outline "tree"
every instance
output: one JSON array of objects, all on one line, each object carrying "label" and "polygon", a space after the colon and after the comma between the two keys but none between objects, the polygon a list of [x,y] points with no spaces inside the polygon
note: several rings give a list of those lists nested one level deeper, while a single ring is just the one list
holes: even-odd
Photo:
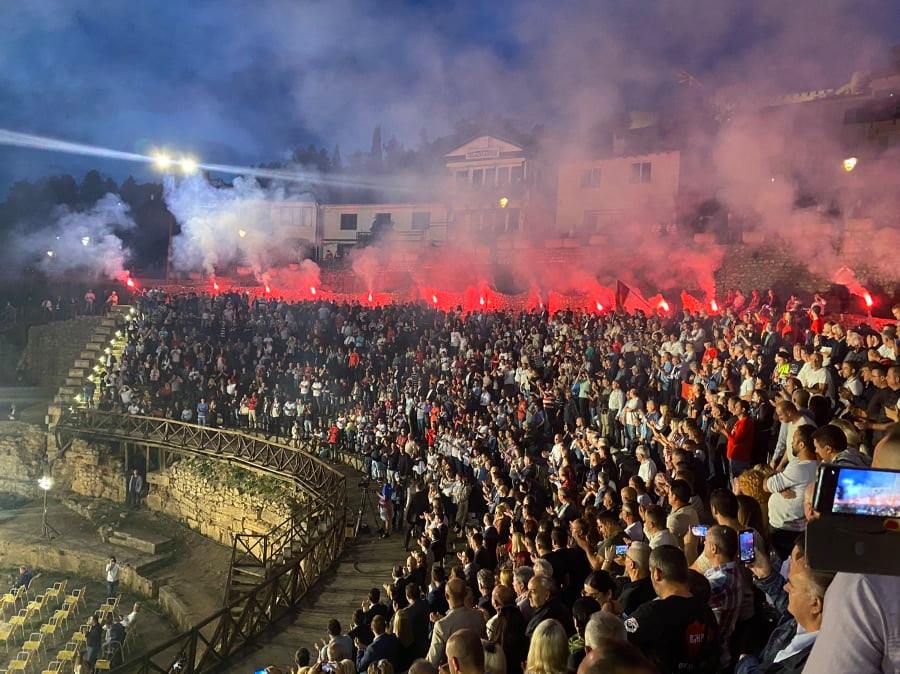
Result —
[{"label": "tree", "polygon": [[79,200],[82,204],[91,205],[95,203],[107,193],[107,186],[98,171],[94,170],[90,170],[85,176],[80,187],[79,194]]},{"label": "tree", "polygon": [[382,131],[381,125],[376,125],[373,131],[370,153],[370,159],[373,166],[380,167],[383,160]]},{"label": "tree", "polygon": [[343,170],[341,155],[339,145],[336,144],[332,153],[331,161],[332,171],[339,172]]}]

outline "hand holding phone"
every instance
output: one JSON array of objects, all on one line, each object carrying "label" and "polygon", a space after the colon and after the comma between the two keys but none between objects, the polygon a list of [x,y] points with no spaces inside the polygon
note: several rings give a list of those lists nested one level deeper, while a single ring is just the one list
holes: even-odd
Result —
[{"label": "hand holding phone", "polygon": [[756,556],[754,540],[754,533],[752,529],[745,529],[740,531],[739,536],[739,557],[741,562],[745,564],[752,564],[755,560]]},{"label": "hand holding phone", "polygon": [[615,555],[618,556],[623,556],[626,554],[628,549],[628,545],[616,545],[615,548]]},{"label": "hand holding phone", "polygon": [[702,538],[706,538],[709,527],[706,525],[692,525],[691,528],[691,532],[695,537]]}]

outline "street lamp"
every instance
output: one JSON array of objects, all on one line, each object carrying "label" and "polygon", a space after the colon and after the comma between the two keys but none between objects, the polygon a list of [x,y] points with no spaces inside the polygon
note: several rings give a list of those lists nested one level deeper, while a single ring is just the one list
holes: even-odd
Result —
[{"label": "street lamp", "polygon": [[38,486],[43,492],[42,534],[45,539],[49,541],[55,536],[60,536],[59,531],[52,527],[48,521],[48,494],[54,484],[54,480],[50,475],[45,475],[38,479]]}]

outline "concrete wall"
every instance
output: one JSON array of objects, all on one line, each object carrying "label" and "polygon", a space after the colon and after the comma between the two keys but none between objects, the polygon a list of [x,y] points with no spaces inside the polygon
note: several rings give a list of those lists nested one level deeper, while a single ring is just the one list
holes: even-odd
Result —
[{"label": "concrete wall", "polygon": [[68,371],[89,340],[94,330],[100,323],[102,316],[83,317],[34,326],[29,329],[27,342],[20,364],[25,370],[27,383],[57,387],[63,383]]}]

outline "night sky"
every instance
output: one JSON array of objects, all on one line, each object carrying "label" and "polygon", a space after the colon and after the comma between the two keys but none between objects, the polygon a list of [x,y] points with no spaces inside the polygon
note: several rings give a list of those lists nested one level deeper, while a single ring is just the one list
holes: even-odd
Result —
[{"label": "night sky", "polygon": [[[161,145],[196,154],[204,161],[247,165],[286,157],[293,148],[311,143],[332,148],[339,142],[343,154],[368,147],[373,125],[383,123],[385,134],[414,147],[424,131],[432,138],[447,132],[460,117],[487,113],[575,129],[585,128],[593,117],[620,107],[650,108],[661,89],[673,86],[681,68],[693,73],[707,91],[736,84],[773,92],[841,85],[854,70],[883,67],[889,47],[900,42],[900,13],[895,2],[820,0],[695,0],[647,2],[641,0],[476,2],[411,2],[336,0],[305,2],[195,0],[122,2],[118,0],[29,0],[0,4],[0,127],[142,153]],[[147,180],[153,173],[138,165],[0,147],[0,196],[17,179],[98,169],[120,180],[130,173]]]}]

